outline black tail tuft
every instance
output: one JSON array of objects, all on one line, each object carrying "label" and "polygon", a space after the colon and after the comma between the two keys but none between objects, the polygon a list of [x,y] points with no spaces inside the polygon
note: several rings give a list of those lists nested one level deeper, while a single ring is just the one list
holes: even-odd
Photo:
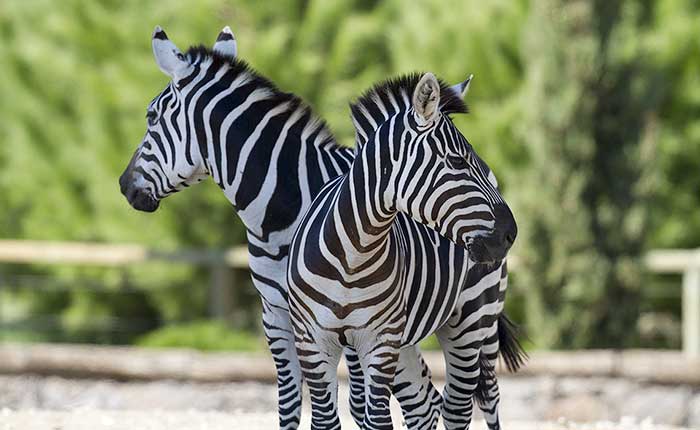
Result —
[{"label": "black tail tuft", "polygon": [[521,331],[518,326],[514,323],[503,313],[501,313],[498,320],[499,351],[508,371],[513,373],[518,371],[528,358],[527,354],[524,350],[518,339],[518,335],[520,335]]},{"label": "black tail tuft", "polygon": [[477,381],[477,385],[475,390],[474,395],[479,406],[482,407],[488,406],[488,403],[491,397],[490,391],[495,383],[496,376],[494,367],[492,363],[482,351],[479,356],[478,363],[480,369],[480,373]]}]

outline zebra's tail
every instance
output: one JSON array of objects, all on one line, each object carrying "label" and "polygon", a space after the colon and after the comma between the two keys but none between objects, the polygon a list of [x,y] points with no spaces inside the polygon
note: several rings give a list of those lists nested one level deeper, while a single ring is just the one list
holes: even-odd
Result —
[{"label": "zebra's tail", "polygon": [[518,338],[521,333],[520,327],[513,323],[503,312],[499,315],[497,328],[499,343],[499,351],[506,367],[509,372],[513,373],[518,371],[521,366],[525,363],[528,358],[527,354],[523,348]]},{"label": "zebra's tail", "polygon": [[495,373],[494,362],[490,361],[483,351],[479,353],[478,363],[480,372],[477,381],[475,392],[473,393],[480,408],[487,407],[491,398],[491,389],[495,383],[496,377]]}]

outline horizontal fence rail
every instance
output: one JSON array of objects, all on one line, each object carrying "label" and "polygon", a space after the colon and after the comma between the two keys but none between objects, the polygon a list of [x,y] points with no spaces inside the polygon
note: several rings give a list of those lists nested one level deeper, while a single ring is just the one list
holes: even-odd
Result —
[{"label": "horizontal fence rail", "polygon": [[120,266],[157,261],[186,263],[195,265],[226,266],[233,268],[246,269],[248,265],[248,253],[246,246],[241,246],[219,251],[207,250],[183,250],[170,252],[153,250],[140,245],[83,243],[79,242],[53,242],[9,240],[0,240],[0,263],[49,264],[70,264],[104,266]]},{"label": "horizontal fence rail", "polygon": [[[181,349],[169,349],[165,350],[115,346],[56,344],[0,344],[0,374],[32,374],[94,379],[104,378],[128,381],[135,380],[176,380],[205,383],[210,382],[254,381],[273,382],[278,378],[273,363],[268,353],[201,352]],[[622,378],[660,384],[682,384],[700,387],[700,358],[686,357],[676,351],[632,350],[619,351],[605,350],[582,350],[578,351],[535,351],[530,355],[527,365],[512,376],[530,376],[535,375]],[[433,379],[444,380],[446,375],[442,351],[423,351],[422,355],[431,371]],[[347,379],[347,367],[343,364],[339,369],[339,378]],[[503,363],[499,360],[496,367],[503,372]]]},{"label": "horizontal fence rail", "polygon": [[[209,266],[212,272],[212,283],[210,295],[210,307],[214,315],[223,315],[226,302],[225,292],[233,279],[230,269],[248,269],[248,253],[245,245],[223,250],[182,250],[170,252],[150,249],[141,245],[68,242],[27,241],[23,240],[0,240],[0,263],[21,264],[67,264],[117,267],[150,262],[173,262]],[[693,357],[700,357],[700,249],[694,250],[652,250],[644,258],[644,265],[651,273],[670,274],[682,274],[682,309],[683,349],[686,354]],[[517,270],[521,263],[516,256],[508,257],[510,269]]]}]

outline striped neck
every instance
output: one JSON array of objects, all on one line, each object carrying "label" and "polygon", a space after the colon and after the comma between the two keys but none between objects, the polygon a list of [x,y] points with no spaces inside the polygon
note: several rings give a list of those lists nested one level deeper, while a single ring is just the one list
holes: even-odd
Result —
[{"label": "striped neck", "polygon": [[[389,166],[388,151],[377,145],[370,144],[360,150],[349,172],[338,187],[332,207],[326,216],[324,224],[324,237],[331,242],[337,242],[338,258],[344,260],[343,264],[349,273],[360,271],[376,262],[387,261],[387,253],[393,253],[388,241],[397,213],[393,199],[392,172]],[[387,169],[376,167],[387,165]]]},{"label": "striped neck", "polygon": [[279,91],[272,83],[258,74],[241,61],[219,57],[210,53],[194,53],[205,56],[198,62],[187,83],[189,97],[192,102],[188,108],[188,125],[192,127],[208,172],[234,206],[246,226],[251,244],[277,254],[281,246],[288,246],[299,219],[323,185],[331,179],[348,171],[352,158],[352,151],[337,144],[326,125],[297,96]]}]

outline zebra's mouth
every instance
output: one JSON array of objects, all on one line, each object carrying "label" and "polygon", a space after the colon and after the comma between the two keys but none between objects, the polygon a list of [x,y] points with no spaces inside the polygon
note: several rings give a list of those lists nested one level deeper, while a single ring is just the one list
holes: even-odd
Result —
[{"label": "zebra's mouth", "polygon": [[137,210],[145,212],[153,212],[157,210],[159,206],[159,200],[153,197],[151,193],[147,191],[138,189],[133,189],[133,188],[126,191],[124,194],[127,200],[132,207]]},{"label": "zebra's mouth", "polygon": [[500,260],[505,257],[505,255],[501,256],[495,255],[486,243],[480,236],[471,240],[467,243],[468,257],[477,264],[490,264]]}]

